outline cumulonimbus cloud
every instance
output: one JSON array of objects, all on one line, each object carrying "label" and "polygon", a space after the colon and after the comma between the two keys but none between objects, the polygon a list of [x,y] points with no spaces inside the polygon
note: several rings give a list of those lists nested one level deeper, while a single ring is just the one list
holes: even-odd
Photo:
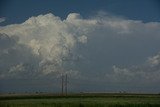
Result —
[{"label": "cumulonimbus cloud", "polygon": [[[74,49],[77,45],[78,44],[83,44],[87,42],[87,37],[85,32],[81,33],[77,33],[82,31],[75,31],[74,24],[71,22],[75,20],[82,21],[78,19],[81,15],[74,13],[69,15],[66,20],[62,20],[58,17],[57,17],[50,13],[45,15],[40,15],[36,17],[32,17],[28,19],[28,20],[21,24],[17,24],[5,26],[0,28],[0,33],[1,33],[0,37],[1,51],[1,65],[6,65],[2,67],[7,67],[7,69],[2,69],[1,73],[1,77],[5,77],[5,75],[9,74],[9,75],[13,74],[17,76],[16,74],[26,73],[26,74],[31,72],[32,76],[35,72],[40,72],[46,75],[50,73],[57,72],[61,72],[63,67],[64,60],[69,59],[68,56],[69,57],[73,57],[74,53]],[[6,56],[8,58],[5,63],[4,59],[3,61],[3,56]],[[33,60],[29,61],[29,59],[31,56]],[[21,58],[16,56],[20,54]],[[32,66],[36,67],[34,71]],[[12,52],[13,51],[15,51],[16,55]],[[12,39],[14,38],[18,39],[16,40]],[[26,67],[26,63],[27,65],[29,67]],[[73,59],[71,58],[70,58],[71,61]],[[28,58],[27,62],[26,58]],[[13,61],[11,60],[14,59]]]},{"label": "cumulonimbus cloud", "polygon": [[[52,15],[54,14],[49,13],[49,14],[32,17],[27,20],[23,23],[19,24],[13,24],[1,27],[0,28],[0,34],[1,32],[0,41],[1,47],[0,54],[0,70],[0,77],[4,78],[8,76],[21,77],[25,76],[34,77],[43,75],[58,74],[62,73],[64,67],[72,65],[72,60],[78,59],[82,57],[85,57],[87,61],[81,63],[76,63],[76,70],[71,70],[74,75],[76,75],[78,71],[87,76],[91,76],[91,78],[95,78],[97,74],[101,74],[105,77],[107,74],[107,80],[110,77],[115,77],[110,79],[124,80],[125,77],[129,78],[132,77],[141,78],[140,75],[143,75],[146,79],[152,76],[142,69],[148,69],[145,67],[136,67],[131,70],[132,67],[128,67],[129,66],[139,64],[145,62],[147,58],[150,57],[147,61],[149,61],[149,65],[152,69],[159,64],[158,56],[151,57],[154,54],[160,51],[158,47],[160,44],[159,42],[160,38],[160,23],[156,22],[152,22],[144,23],[142,21],[132,20],[116,17],[109,17],[105,14],[101,15],[99,14],[89,18],[85,20],[79,13],[70,13],[67,18],[63,20],[59,17]],[[159,72],[157,69],[156,74],[152,74],[156,77]],[[126,67],[118,68],[122,65]],[[81,48],[84,44],[85,48]],[[104,76],[104,72],[106,75]]]}]

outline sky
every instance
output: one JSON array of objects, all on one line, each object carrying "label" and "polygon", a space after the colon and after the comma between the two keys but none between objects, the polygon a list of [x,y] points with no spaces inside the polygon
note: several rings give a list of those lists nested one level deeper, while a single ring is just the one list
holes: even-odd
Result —
[{"label": "sky", "polygon": [[119,92],[121,91],[143,93],[159,93],[160,87],[158,84],[160,81],[160,24],[160,0],[82,0],[84,1],[49,0],[42,1],[36,0],[1,0],[0,3],[0,93],[17,92],[15,93],[34,92],[38,92],[36,91],[59,93],[61,90],[61,74],[68,74],[68,88],[69,92]]}]

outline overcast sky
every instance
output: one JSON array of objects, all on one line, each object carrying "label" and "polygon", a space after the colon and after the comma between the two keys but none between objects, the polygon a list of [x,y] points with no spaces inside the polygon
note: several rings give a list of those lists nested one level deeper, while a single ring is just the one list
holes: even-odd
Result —
[{"label": "overcast sky", "polygon": [[159,0],[96,0],[74,1],[50,0],[46,1],[32,0],[2,0],[0,3],[0,92],[33,92],[37,91],[54,92],[61,92],[61,74],[68,74],[69,92],[117,92],[121,91],[132,92],[143,92],[156,93],[160,92],[160,88],[159,84],[160,80],[160,4]]}]

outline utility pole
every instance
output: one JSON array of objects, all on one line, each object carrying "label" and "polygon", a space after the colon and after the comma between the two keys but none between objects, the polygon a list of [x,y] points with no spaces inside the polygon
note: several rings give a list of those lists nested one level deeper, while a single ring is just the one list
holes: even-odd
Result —
[{"label": "utility pole", "polygon": [[65,95],[67,95],[68,87],[68,78],[66,73],[65,77],[62,73],[61,80],[62,78],[61,83],[62,90],[60,91],[62,91],[61,94],[64,95],[64,91],[65,91]]},{"label": "utility pole", "polygon": [[67,74],[65,76],[65,95],[67,95],[67,85],[68,81]]}]

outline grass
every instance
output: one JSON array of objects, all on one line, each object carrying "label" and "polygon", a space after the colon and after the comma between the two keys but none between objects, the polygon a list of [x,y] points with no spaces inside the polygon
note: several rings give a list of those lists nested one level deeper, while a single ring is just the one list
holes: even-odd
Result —
[{"label": "grass", "polygon": [[89,93],[91,94],[76,94],[65,96],[53,95],[47,94],[49,95],[21,95],[5,96],[1,96],[0,99],[0,107],[160,107],[160,95],[152,94],[95,94]]}]

